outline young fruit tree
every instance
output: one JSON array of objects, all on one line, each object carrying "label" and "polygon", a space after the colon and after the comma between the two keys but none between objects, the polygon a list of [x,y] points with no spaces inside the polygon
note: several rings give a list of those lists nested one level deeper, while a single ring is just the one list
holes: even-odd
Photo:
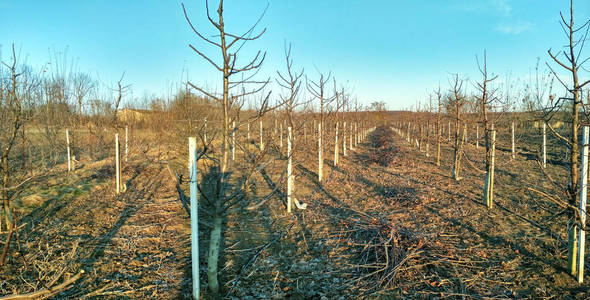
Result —
[{"label": "young fruit tree", "polygon": [[486,53],[484,50],[483,65],[480,65],[479,60],[477,61],[479,70],[482,76],[481,82],[477,82],[476,86],[481,95],[475,98],[481,116],[481,120],[484,130],[485,150],[485,177],[483,193],[484,195],[484,201],[488,208],[492,208],[493,202],[493,179],[494,167],[492,162],[493,156],[492,149],[495,148],[495,140],[490,137],[495,136],[490,127],[488,113],[489,106],[495,105],[493,104],[499,100],[495,96],[495,90],[490,88],[490,83],[494,81],[498,76],[489,77],[487,69],[487,60]]},{"label": "young fruit tree", "polygon": [[451,86],[450,94],[447,99],[447,108],[454,113],[455,129],[455,139],[453,144],[454,158],[454,162],[452,170],[452,176],[457,182],[461,179],[460,175],[461,161],[463,150],[464,137],[465,131],[461,135],[462,112],[464,106],[467,102],[467,98],[463,93],[463,88],[464,80],[460,79],[458,74],[455,74],[450,84]]},{"label": "young fruit tree", "polygon": [[[562,70],[558,71],[548,63],[547,65],[557,81],[561,83],[567,95],[556,100],[552,99],[545,108],[544,119],[547,126],[554,136],[567,145],[569,152],[569,176],[564,193],[566,198],[559,201],[561,206],[566,207],[570,221],[567,228],[568,232],[568,270],[573,276],[583,274],[583,261],[577,261],[581,256],[582,249],[578,249],[579,238],[576,233],[578,230],[585,231],[587,226],[581,222],[583,218],[577,208],[580,202],[579,193],[580,187],[580,170],[579,161],[580,155],[579,140],[579,129],[581,125],[580,112],[583,107],[582,96],[583,88],[590,83],[590,79],[585,81],[580,78],[580,70],[584,70],[583,66],[590,58],[582,56],[583,50],[590,28],[590,19],[578,25],[574,21],[574,2],[570,0],[569,15],[565,16],[560,13],[562,27],[566,36],[567,43],[563,50],[556,53],[552,49],[548,49],[548,55]],[[570,130],[569,135],[560,133],[548,122],[553,117],[555,112],[564,109],[570,109],[566,120]],[[561,76],[562,72],[567,72],[569,80]],[[585,206],[582,210],[585,214]],[[582,185],[587,184],[582,181]]]},{"label": "young fruit tree", "polygon": [[[279,105],[270,108],[269,101],[270,92],[262,96],[256,108],[256,114],[241,122],[239,116],[247,96],[254,96],[260,93],[269,83],[269,79],[258,81],[253,79],[265,60],[266,54],[259,51],[254,57],[243,64],[239,52],[246,43],[259,39],[267,29],[254,33],[264,13],[260,17],[253,26],[240,34],[229,33],[224,22],[224,0],[219,0],[215,17],[210,14],[209,3],[205,1],[206,14],[209,22],[213,27],[213,35],[205,34],[196,28],[189,17],[183,3],[183,10],[186,21],[196,36],[205,43],[202,47],[189,46],[195,53],[213,66],[219,73],[222,86],[220,93],[210,92],[188,81],[191,87],[218,103],[221,113],[219,123],[221,134],[221,146],[219,151],[209,155],[201,154],[199,158],[203,160],[207,174],[203,176],[208,178],[206,183],[200,183],[199,188],[201,199],[209,206],[200,210],[211,218],[211,228],[209,238],[209,247],[207,261],[207,274],[209,291],[216,297],[220,294],[220,286],[218,281],[219,265],[219,256],[222,251],[222,236],[225,217],[232,212],[237,204],[248,199],[247,187],[256,172],[263,172],[262,160],[272,147],[265,147],[264,150],[248,156],[245,163],[249,163],[251,167],[238,166],[237,162],[230,160],[230,150],[231,138],[234,131],[241,127],[259,120],[264,114],[274,109]],[[202,49],[206,45],[213,47],[218,53],[207,55]],[[270,193],[275,193],[277,189],[273,189]],[[268,199],[270,195],[262,197]]]}]

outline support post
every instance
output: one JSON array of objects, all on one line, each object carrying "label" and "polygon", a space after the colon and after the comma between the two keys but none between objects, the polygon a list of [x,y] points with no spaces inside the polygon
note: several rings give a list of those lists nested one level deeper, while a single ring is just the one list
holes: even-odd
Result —
[{"label": "support post", "polygon": [[546,156],[547,158],[546,151],[546,124],[544,121],[543,126],[543,168],[546,168]]},{"label": "support post", "polygon": [[448,141],[452,140],[451,139],[451,134],[450,136],[451,130],[451,125],[449,121],[448,124]]},{"label": "support post", "polygon": [[189,137],[189,162],[190,186],[190,207],[191,229],[191,255],[192,285],[193,283],[192,295],[193,299],[199,299],[200,293],[199,256],[198,224],[198,210],[197,163],[198,155],[196,145],[196,137]]},{"label": "support post", "polygon": [[283,145],[283,124],[280,124],[279,134],[280,138],[280,146],[279,153],[282,149]]},{"label": "support post", "polygon": [[232,161],[235,161],[235,149],[236,145],[235,138],[235,133],[236,129],[235,125],[235,121],[233,121],[232,124]]},{"label": "support post", "polygon": [[203,137],[205,145],[208,143],[207,138],[207,118],[204,118],[204,124]]},{"label": "support post", "polygon": [[259,121],[259,127],[260,143],[260,150],[263,151],[264,151],[263,133],[263,125],[262,121],[263,120]]},{"label": "support post", "polygon": [[121,191],[121,173],[120,156],[120,152],[119,137],[118,133],[115,133],[115,166],[116,192],[118,195]]},{"label": "support post", "polygon": [[290,214],[292,210],[292,191],[293,187],[292,166],[292,146],[291,142],[292,138],[292,131],[291,127],[288,127],[287,146],[287,155],[288,159],[287,170],[287,210]]},{"label": "support post", "polygon": [[357,123],[355,123],[355,148],[357,148],[359,141],[358,134],[358,130]]},{"label": "support post", "polygon": [[68,172],[70,172],[72,171],[72,169],[71,162],[72,164],[71,156],[71,152],[69,135],[69,131],[70,130],[66,129],[66,134],[67,152]]},{"label": "support post", "polygon": [[513,121],[511,124],[511,158],[514,159],[515,159],[515,126]]},{"label": "support post", "polygon": [[582,140],[583,138],[582,146],[583,144],[582,153],[582,165],[580,187],[580,204],[579,208],[581,228],[579,229],[578,236],[579,245],[578,249],[577,274],[577,279],[579,283],[583,283],[584,269],[585,235],[585,230],[582,228],[585,227],[586,219],[587,186],[588,176],[588,144],[590,140],[590,134],[588,126],[584,126],[583,129]]},{"label": "support post", "polygon": [[350,126],[350,130],[349,135],[350,136],[349,140],[349,144],[351,151],[354,150],[353,143],[353,125],[351,122]]},{"label": "support post", "polygon": [[347,156],[346,137],[346,122],[344,122],[342,131],[343,139],[343,156],[345,157]]},{"label": "support post", "polygon": [[321,184],[322,180],[323,166],[322,147],[322,141],[321,126],[322,126],[321,122],[319,123],[318,124],[318,180]]},{"label": "support post", "polygon": [[334,166],[337,166],[339,157],[338,158],[339,152],[339,148],[338,143],[339,145],[338,138],[338,132],[339,126],[338,122],[336,122],[335,129],[335,135],[334,154]]},{"label": "support post", "polygon": [[126,124],[125,131],[125,162],[128,162],[128,127]]},{"label": "support post", "polygon": [[476,149],[480,148],[479,147],[479,128],[477,123],[476,125]]}]

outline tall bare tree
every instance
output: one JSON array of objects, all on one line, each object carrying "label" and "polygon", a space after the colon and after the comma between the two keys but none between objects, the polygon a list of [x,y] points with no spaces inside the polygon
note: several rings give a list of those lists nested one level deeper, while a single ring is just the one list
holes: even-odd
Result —
[{"label": "tall bare tree", "polygon": [[437,147],[436,162],[437,166],[440,166],[441,152],[441,147],[442,131],[441,122],[442,96],[440,86],[440,85],[439,86],[435,93],[437,100],[437,123],[436,127],[437,135]]},{"label": "tall bare tree", "polygon": [[494,81],[498,76],[489,76],[487,69],[487,57],[484,49],[483,64],[480,64],[479,59],[477,59],[478,68],[482,76],[481,82],[476,82],[476,88],[480,91],[480,96],[476,97],[476,102],[480,113],[484,131],[485,149],[486,149],[485,160],[486,172],[484,184],[484,203],[490,203],[493,199],[493,179],[491,167],[491,152],[492,146],[490,138],[490,132],[488,114],[488,109],[492,104],[494,102],[498,100],[494,94],[495,90],[490,88],[490,83]]},{"label": "tall bare tree", "polygon": [[451,87],[450,94],[448,97],[448,106],[453,112],[455,116],[454,118],[455,122],[455,138],[453,146],[454,150],[454,163],[452,173],[453,178],[457,181],[461,179],[460,174],[461,160],[463,151],[464,133],[462,135],[461,127],[463,121],[462,116],[462,111],[464,106],[467,102],[467,98],[463,93],[464,80],[459,78],[459,74],[455,74],[450,82]]},{"label": "tall bare tree", "polygon": [[319,161],[318,172],[318,181],[322,182],[323,158],[323,140],[324,142],[323,133],[325,130],[325,109],[331,102],[335,97],[334,95],[328,96],[327,92],[327,88],[326,84],[330,81],[331,73],[326,76],[324,74],[320,73],[317,81],[307,81],[307,88],[311,95],[320,102],[320,118],[319,123],[320,129],[318,133],[318,140],[320,141],[318,144]]},{"label": "tall bare tree", "polygon": [[[548,127],[554,135],[567,144],[569,149],[569,183],[567,189],[567,196],[568,214],[573,222],[577,226],[568,226],[568,269],[572,275],[576,272],[575,262],[577,255],[577,243],[576,228],[580,228],[580,217],[577,213],[579,181],[579,167],[578,162],[580,154],[578,140],[578,132],[580,125],[579,113],[583,105],[581,95],[583,87],[590,83],[590,80],[582,81],[579,77],[579,71],[585,63],[589,61],[590,57],[582,58],[582,53],[590,28],[590,20],[585,21],[578,27],[574,22],[574,5],[573,0],[570,0],[569,18],[567,18],[560,12],[561,24],[568,42],[564,50],[554,53],[550,48],[547,53],[555,63],[568,72],[571,77],[569,81],[560,77],[550,64],[547,64],[554,76],[563,86],[570,97],[560,97],[548,111],[552,111],[561,106],[567,103],[571,107],[570,114],[570,135],[566,136],[560,135],[550,124]],[[559,57],[562,53],[565,59]]]},{"label": "tall bare tree", "polygon": [[[259,39],[267,29],[254,33],[265,12],[249,29],[240,34],[228,33],[224,20],[224,1],[220,0],[217,9],[215,18],[210,14],[209,3],[205,1],[206,14],[209,22],[214,28],[216,40],[210,38],[194,26],[187,14],[184,4],[182,6],[185,17],[191,29],[205,45],[213,46],[218,54],[214,55],[206,55],[202,48],[189,45],[195,53],[213,66],[220,73],[222,82],[221,94],[210,92],[190,82],[188,84],[196,90],[217,102],[220,106],[222,111],[221,128],[221,159],[210,159],[210,181],[214,187],[210,193],[203,193],[205,186],[200,187],[202,197],[212,208],[205,212],[211,216],[213,225],[210,232],[208,258],[208,279],[209,289],[215,296],[219,293],[218,270],[219,254],[222,249],[221,240],[223,221],[234,205],[245,199],[245,190],[253,175],[259,168],[264,152],[259,153],[256,157],[251,157],[252,167],[242,177],[232,176],[232,169],[236,166],[230,162],[230,146],[232,133],[239,127],[257,119],[276,107],[269,106],[269,100],[270,92],[262,96],[255,116],[250,116],[248,120],[233,126],[244,103],[244,97],[259,94],[269,82],[269,79],[261,81],[253,80],[264,61],[267,53],[259,51],[251,60],[240,66],[238,62],[238,56],[245,43]],[[266,152],[271,147],[266,147]]]}]

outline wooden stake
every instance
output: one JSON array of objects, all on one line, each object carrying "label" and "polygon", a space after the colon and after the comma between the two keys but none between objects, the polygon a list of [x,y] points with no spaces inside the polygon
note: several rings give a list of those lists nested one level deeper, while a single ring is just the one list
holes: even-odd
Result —
[{"label": "wooden stake", "polygon": [[293,187],[292,166],[292,146],[291,142],[292,138],[292,131],[291,127],[288,127],[287,148],[287,155],[288,159],[287,170],[287,211],[290,213],[292,210],[292,191]]},{"label": "wooden stake", "polygon": [[71,151],[70,146],[69,131],[70,130],[66,129],[66,134],[67,152],[67,156],[68,168],[68,172],[70,172],[72,171],[71,162]]},{"label": "wooden stake", "polygon": [[353,143],[353,125],[351,122],[350,126],[349,137],[350,135],[349,142],[349,146],[351,150],[354,150]]},{"label": "wooden stake", "polygon": [[478,125],[476,125],[476,149],[480,148],[479,147],[479,134]]},{"label": "wooden stake", "polygon": [[494,184],[495,162],[495,157],[496,135],[496,131],[492,129],[491,136],[492,142],[491,147],[490,168],[490,182],[489,187],[490,185],[489,191],[490,195],[489,200],[489,208],[491,209],[493,208],[494,196]]},{"label": "wooden stake", "polygon": [[358,131],[357,123],[355,123],[355,148],[357,148],[359,142]]},{"label": "wooden stake", "polygon": [[338,143],[339,145],[338,138],[338,132],[339,126],[338,122],[336,122],[335,129],[335,136],[334,153],[334,166],[337,166],[339,157],[338,158],[339,150]]},{"label": "wooden stake", "polygon": [[448,124],[448,139],[450,142],[451,138],[451,134],[450,136],[451,130],[451,125],[449,121]]},{"label": "wooden stake", "polygon": [[235,161],[235,149],[236,145],[235,140],[235,133],[236,129],[235,125],[235,121],[233,121],[232,124],[232,161]]},{"label": "wooden stake", "polygon": [[283,145],[283,134],[282,136],[283,130],[283,124],[280,124],[279,137],[280,135],[280,146],[279,153],[282,149]]},{"label": "wooden stake", "polygon": [[128,162],[128,126],[126,126],[125,129],[125,162]]},{"label": "wooden stake", "polygon": [[263,133],[263,124],[261,120],[259,123],[259,129],[260,133],[259,131],[260,139],[260,150],[263,151],[264,151]]},{"label": "wooden stake", "polygon": [[120,155],[119,136],[117,132],[115,135],[115,161],[116,185],[116,192],[118,195],[121,191],[121,176]]},{"label": "wooden stake", "polygon": [[318,123],[318,180],[321,184],[322,181],[323,165],[322,148],[322,144],[321,123],[322,122]]},{"label": "wooden stake", "polygon": [[204,142],[205,144],[209,143],[207,141],[207,118],[204,118],[204,125],[203,136]]},{"label": "wooden stake", "polygon": [[346,122],[344,122],[342,131],[343,139],[343,156],[345,157],[347,156],[346,141]]},{"label": "wooden stake", "polygon": [[247,141],[249,144],[250,140],[250,124],[248,121],[247,126]]},{"label": "wooden stake", "polygon": [[546,168],[546,159],[547,155],[546,154],[546,123],[543,123],[543,168]]},{"label": "wooden stake", "polygon": [[511,125],[511,149],[512,159],[515,159],[515,129],[514,122],[512,122]]},{"label": "wooden stake", "polygon": [[192,293],[193,299],[199,299],[200,295],[199,249],[198,230],[198,190],[197,163],[198,157],[196,145],[196,137],[189,137],[189,163],[188,165],[190,177],[190,196],[191,240],[191,258],[192,282],[193,286]]},{"label": "wooden stake", "polygon": [[583,139],[582,146],[583,144],[582,153],[582,164],[580,188],[580,205],[579,209],[580,217],[580,222],[582,226],[579,230],[579,234],[578,239],[579,243],[578,252],[577,270],[578,269],[577,275],[577,279],[579,283],[583,283],[584,269],[585,239],[585,230],[582,229],[585,227],[586,221],[586,212],[587,192],[588,170],[588,144],[590,140],[590,134],[588,126],[584,126],[582,135]]}]

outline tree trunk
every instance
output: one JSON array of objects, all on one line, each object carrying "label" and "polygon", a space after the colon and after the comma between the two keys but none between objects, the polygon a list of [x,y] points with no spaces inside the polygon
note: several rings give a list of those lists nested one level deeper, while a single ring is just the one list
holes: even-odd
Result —
[{"label": "tree trunk", "polygon": [[222,225],[222,215],[215,215],[213,219],[213,227],[210,233],[210,238],[208,260],[208,281],[209,289],[215,296],[219,293],[218,270],[218,262],[219,258],[221,237]]}]

